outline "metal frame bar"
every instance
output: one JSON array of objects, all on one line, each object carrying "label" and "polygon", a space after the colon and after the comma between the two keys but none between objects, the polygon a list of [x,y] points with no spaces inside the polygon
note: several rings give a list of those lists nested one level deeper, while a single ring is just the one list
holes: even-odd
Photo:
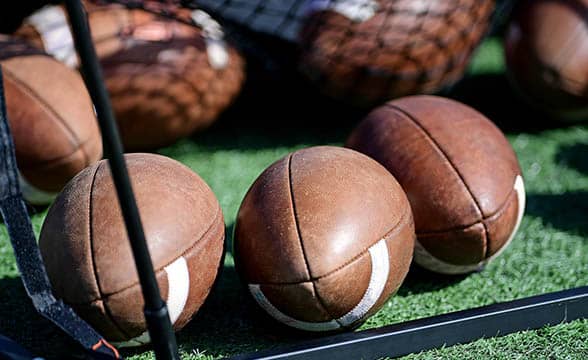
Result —
[{"label": "metal frame bar", "polygon": [[81,61],[83,77],[95,107],[99,125],[103,138],[105,157],[108,159],[113,180],[138,273],[145,304],[144,313],[154,350],[158,359],[163,360],[174,360],[179,359],[178,348],[166,304],[161,297],[150,254],[147,245],[138,208],[135,199],[124,158],[123,149],[118,132],[115,118],[103,79],[102,72],[91,37],[86,15],[80,0],[64,0],[71,25],[75,46]]},{"label": "metal frame bar", "polygon": [[411,321],[353,333],[346,333],[313,340],[277,349],[236,356],[228,359],[235,360],[262,359],[298,359],[302,360],[321,359],[337,360],[342,359],[376,359],[384,357],[397,357],[431,349],[469,342],[486,337],[502,336],[516,332],[544,327],[588,317],[588,286],[530,297]]}]

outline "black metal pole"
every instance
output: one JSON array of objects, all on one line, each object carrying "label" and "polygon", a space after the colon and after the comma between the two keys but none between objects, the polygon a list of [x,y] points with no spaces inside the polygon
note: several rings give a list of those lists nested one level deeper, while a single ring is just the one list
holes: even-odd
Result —
[{"label": "black metal pole", "polygon": [[132,189],[124,159],[122,146],[107,91],[104,84],[101,70],[92,41],[85,13],[80,0],[65,0],[75,44],[80,60],[85,82],[95,107],[100,128],[102,132],[105,156],[109,161],[112,175],[139,276],[145,302],[144,312],[152,343],[157,359],[162,360],[177,360],[179,356],[175,337],[169,317],[168,309],[160,294],[134,195]]}]

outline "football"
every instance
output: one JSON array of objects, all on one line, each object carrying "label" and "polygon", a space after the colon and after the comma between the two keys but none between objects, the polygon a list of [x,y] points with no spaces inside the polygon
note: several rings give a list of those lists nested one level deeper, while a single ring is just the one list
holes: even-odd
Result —
[{"label": "football", "polygon": [[305,331],[333,331],[355,327],[377,311],[399,287],[408,271],[412,256],[415,233],[410,206],[403,191],[393,176],[374,160],[349,149],[324,146],[299,150],[276,162],[264,171],[250,188],[241,205],[236,222],[233,251],[237,270],[252,296],[262,309],[280,323]]},{"label": "football", "polygon": [[392,98],[413,94],[433,93],[454,83],[462,77],[473,51],[477,46],[488,28],[494,5],[494,0],[308,0],[307,19],[301,31],[300,40],[301,47],[300,70],[327,95],[363,106],[374,106]]},{"label": "football", "polygon": [[452,100],[430,96],[412,96],[392,101],[370,113],[351,134],[346,145],[375,159],[387,168],[397,179],[407,194],[414,215],[417,238],[414,257],[416,263],[432,271],[447,274],[462,274],[480,269],[504,250],[514,237],[522,218],[525,205],[525,193],[523,179],[516,155],[502,132],[488,119],[470,107]]},{"label": "football", "polygon": [[[40,235],[40,249],[55,295],[71,305],[77,313],[116,346],[131,346],[142,345],[150,341],[143,313],[144,302],[134,261],[108,164],[103,160],[84,170],[68,183],[49,210]],[[176,331],[182,328],[200,308],[210,291],[220,267],[224,246],[224,223],[222,211],[213,192],[203,180],[188,168],[174,160],[159,155],[136,153],[125,157],[161,294],[167,304],[170,318]]]},{"label": "football", "polygon": [[102,142],[91,100],[80,75],[41,51],[18,39],[0,36],[0,65],[2,69],[7,114],[14,142],[23,195],[28,202],[35,205],[44,205],[52,201],[55,196],[71,178],[87,166],[99,160],[102,156]]},{"label": "football", "polygon": [[[96,4],[85,1],[90,27],[120,130],[122,140],[127,151],[151,150],[174,143],[179,139],[210,126],[233,101],[239,92],[244,81],[245,62],[239,52],[225,40],[223,31],[219,24],[203,11],[175,8],[178,17],[192,20],[200,26],[194,26],[140,9],[128,9],[118,4]],[[48,51],[68,65],[76,67],[78,62],[64,9],[58,6],[50,6],[41,9],[28,18],[16,34]]]},{"label": "football", "polygon": [[588,0],[548,0],[546,1],[521,1],[510,23],[505,38],[505,52],[509,78],[519,94],[533,106],[557,119],[572,121],[588,120],[588,25],[586,15],[588,8]]}]

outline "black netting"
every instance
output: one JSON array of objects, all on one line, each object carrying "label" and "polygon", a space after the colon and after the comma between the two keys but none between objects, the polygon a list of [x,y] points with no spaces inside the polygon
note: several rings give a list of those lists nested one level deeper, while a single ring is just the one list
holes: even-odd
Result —
[{"label": "black netting", "polygon": [[[165,0],[166,6],[179,5],[194,9],[204,9],[228,27],[227,34],[248,53],[268,64],[274,62],[281,66],[296,67],[307,81],[313,84],[328,96],[364,106],[371,106],[392,98],[412,94],[437,92],[453,84],[462,77],[474,50],[491,28],[492,18],[496,8],[498,14],[511,5],[513,1],[498,1],[498,8],[493,0],[200,0]],[[128,5],[145,7],[160,12],[166,11],[159,2],[118,0]],[[268,46],[267,38],[273,38],[291,46],[295,51],[278,54],[271,42]],[[495,15],[495,23],[502,18]]]},{"label": "black netting", "polygon": [[[492,23],[499,27],[515,0],[235,0],[86,0],[86,3],[102,4],[116,2],[131,8],[140,8],[187,23],[194,22],[190,10],[199,9],[204,10],[223,25],[224,36],[252,61],[275,73],[294,72],[304,81],[330,97],[365,107],[371,107],[389,99],[411,94],[436,93],[448,88],[462,78],[472,55],[477,46],[492,29]],[[107,40],[116,37],[124,38],[126,34],[105,34]],[[97,38],[97,47],[100,56],[102,40]],[[70,43],[70,56],[75,56]],[[120,27],[128,32],[133,30],[127,27]],[[74,60],[65,58],[65,62]]]}]

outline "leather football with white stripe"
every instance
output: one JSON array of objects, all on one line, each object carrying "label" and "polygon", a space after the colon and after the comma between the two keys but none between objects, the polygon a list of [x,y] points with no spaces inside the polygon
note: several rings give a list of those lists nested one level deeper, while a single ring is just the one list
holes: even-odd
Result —
[{"label": "leather football with white stripe", "polygon": [[[50,209],[41,232],[40,246],[44,262],[56,296],[61,298],[110,341],[119,346],[136,346],[149,342],[143,311],[144,303],[132,254],[107,162],[101,161],[78,174],[66,187]],[[186,166],[163,156],[150,154],[130,154],[125,157],[162,298],[166,301],[173,326],[176,331],[182,328],[198,310],[207,297],[216,278],[223,253],[224,225],[223,215],[217,199],[206,183]]]},{"label": "leather football with white stripe", "polygon": [[412,257],[415,236],[413,219],[409,203],[403,190],[391,174],[375,161],[357,152],[342,148],[324,146],[305,149],[293,153],[271,165],[253,184],[240,207],[235,228],[234,251],[236,268],[256,302],[272,317],[283,324],[305,331],[330,331],[354,328],[379,309],[398,288],[407,274]]}]

